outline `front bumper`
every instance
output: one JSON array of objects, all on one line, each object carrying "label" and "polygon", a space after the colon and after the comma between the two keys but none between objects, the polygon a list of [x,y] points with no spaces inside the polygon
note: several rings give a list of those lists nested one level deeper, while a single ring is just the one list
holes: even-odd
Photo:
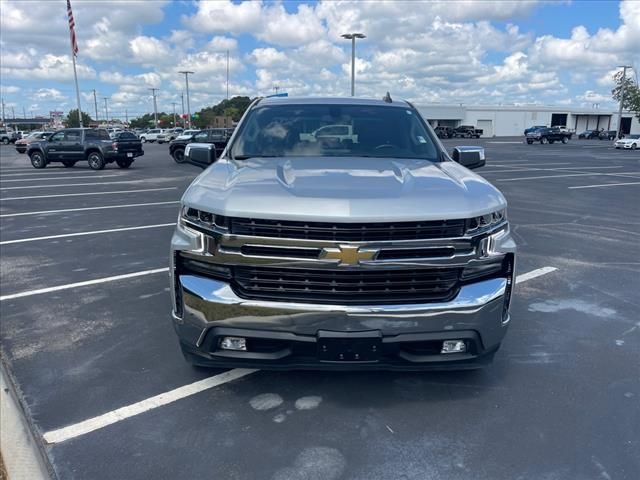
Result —
[{"label": "front bumper", "polygon": [[[484,281],[462,287],[454,300],[448,302],[424,304],[355,306],[303,304],[249,300],[238,297],[227,282],[190,275],[180,275],[174,280],[181,299],[181,317],[173,313],[174,325],[185,353],[194,364],[216,366],[237,366],[266,368],[379,369],[438,369],[475,367],[491,358],[505,334],[510,319],[504,308],[507,279],[499,278]],[[341,332],[348,339],[366,332],[381,339],[380,356],[373,361],[346,361],[340,362],[322,361],[318,355],[319,342],[322,332]],[[237,336],[248,338],[249,352],[238,352],[220,350],[219,345],[222,336]],[[464,339],[469,350],[465,353],[441,354],[439,350],[443,340]]]}]

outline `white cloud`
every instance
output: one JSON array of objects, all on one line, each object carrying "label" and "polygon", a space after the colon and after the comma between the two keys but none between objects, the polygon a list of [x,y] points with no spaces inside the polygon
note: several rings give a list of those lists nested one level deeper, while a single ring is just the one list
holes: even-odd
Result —
[{"label": "white cloud", "polygon": [[[72,81],[73,77],[73,69],[71,57],[67,55],[58,56],[50,54],[41,57],[34,68],[6,68],[2,68],[3,77],[27,80],[32,80],[36,79],[54,81]],[[96,73],[93,68],[82,63],[77,62],[77,69],[78,79],[92,79],[96,78]]]},{"label": "white cloud", "polygon": [[237,34],[254,31],[255,29],[259,28],[262,20],[262,3],[258,1],[254,1],[239,3],[234,3],[230,0],[219,0],[215,1],[207,1],[199,2],[197,6],[198,10],[196,14],[190,17],[184,16],[183,23],[197,31],[206,33],[227,32],[233,34]]},{"label": "white cloud", "polygon": [[166,43],[154,37],[144,36],[138,36],[129,41],[129,45],[133,56],[133,60],[144,65],[152,65],[160,63],[161,64],[172,60],[170,57],[171,53],[169,48]]},{"label": "white cloud", "polygon": [[61,94],[63,93],[54,88],[40,88],[30,96],[32,100],[38,100],[43,101],[50,100],[55,101],[66,100],[67,97]]},{"label": "white cloud", "polygon": [[219,51],[234,50],[238,48],[238,44],[237,39],[223,36],[215,36],[208,42],[208,49],[215,51]]}]

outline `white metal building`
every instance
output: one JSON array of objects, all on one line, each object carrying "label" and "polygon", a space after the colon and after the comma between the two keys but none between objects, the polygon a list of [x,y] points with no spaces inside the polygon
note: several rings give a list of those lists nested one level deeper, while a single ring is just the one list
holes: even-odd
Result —
[{"label": "white metal building", "polygon": [[[521,136],[526,128],[539,125],[550,126],[564,126],[577,132],[590,129],[617,130],[618,112],[608,110],[570,108],[565,106],[544,106],[534,105],[512,106],[475,106],[459,105],[428,104],[415,106],[433,127],[442,125],[455,127],[459,125],[471,125],[484,130],[484,137],[503,136]],[[640,134],[640,123],[632,112],[623,112],[622,119],[622,133]]]}]

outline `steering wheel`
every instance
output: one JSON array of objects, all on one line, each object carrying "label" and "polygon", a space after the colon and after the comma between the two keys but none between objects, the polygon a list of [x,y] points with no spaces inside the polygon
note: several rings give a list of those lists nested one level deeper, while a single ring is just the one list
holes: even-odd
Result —
[{"label": "steering wheel", "polygon": [[375,150],[379,150],[389,148],[397,148],[396,145],[390,144],[380,144],[373,149]]}]

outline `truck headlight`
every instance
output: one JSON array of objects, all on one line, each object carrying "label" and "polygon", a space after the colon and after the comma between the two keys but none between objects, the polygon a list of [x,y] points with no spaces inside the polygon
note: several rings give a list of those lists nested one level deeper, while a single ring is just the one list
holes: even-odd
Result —
[{"label": "truck headlight", "polygon": [[493,228],[507,221],[507,214],[506,209],[502,209],[480,216],[471,218],[467,220],[467,234],[473,234],[493,229]]},{"label": "truck headlight", "polygon": [[186,206],[183,206],[181,212],[180,221],[183,225],[186,224],[211,230],[216,224],[216,216],[212,213]]}]

